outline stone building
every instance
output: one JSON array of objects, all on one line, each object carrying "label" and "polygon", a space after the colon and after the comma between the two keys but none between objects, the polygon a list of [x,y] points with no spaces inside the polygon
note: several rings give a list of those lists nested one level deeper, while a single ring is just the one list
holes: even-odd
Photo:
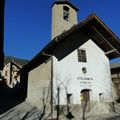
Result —
[{"label": "stone building", "polygon": [[14,86],[20,83],[20,76],[16,73],[22,68],[20,67],[15,63],[13,62],[10,62],[4,66],[3,69],[2,73],[4,84],[5,82],[5,85],[9,86],[11,88],[16,87]]},{"label": "stone building", "polygon": [[[112,84],[110,70],[109,60],[115,58],[120,57],[120,44],[119,39],[103,22],[98,16],[94,13],[90,15],[85,19],[81,22],[77,23],[77,13],[78,9],[72,4],[66,0],[64,1],[58,1],[60,0],[54,2],[52,6],[52,41],[31,60],[21,71],[21,88],[24,92],[24,97],[32,104],[40,108],[41,108],[43,97],[48,96],[50,97],[49,102],[51,106],[51,113],[54,109],[54,106],[59,104],[60,105],[66,105],[68,101],[73,105],[79,105],[87,101],[89,104],[89,110],[91,110],[91,105],[94,104],[101,106],[109,104],[113,101],[112,88]],[[104,109],[101,109],[102,112],[106,112],[108,108]]]},{"label": "stone building", "polygon": [[111,69],[111,74],[113,86],[113,93],[114,101],[118,102],[116,101],[120,102],[120,63],[118,62],[116,63],[112,63],[110,67]]},{"label": "stone building", "polygon": [[5,57],[4,60],[4,66],[2,72],[3,83],[8,86],[8,87],[13,88],[20,83],[20,74],[18,74],[18,70],[19,72],[20,70],[24,65],[28,63],[28,61],[26,60],[19,59],[12,57]]}]

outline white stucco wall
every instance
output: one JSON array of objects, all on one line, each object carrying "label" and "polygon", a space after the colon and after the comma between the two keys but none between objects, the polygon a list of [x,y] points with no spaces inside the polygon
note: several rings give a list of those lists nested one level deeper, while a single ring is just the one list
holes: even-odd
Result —
[{"label": "white stucco wall", "polygon": [[[86,63],[80,62],[78,62],[77,49],[73,51],[73,52],[66,56],[62,59],[58,61],[58,60],[54,55],[53,60],[53,71],[54,77],[53,75],[54,87],[54,96],[56,99],[57,93],[57,88],[59,85],[60,89],[60,104],[65,104],[66,100],[66,96],[65,87],[67,87],[67,92],[73,94],[72,98],[74,104],[79,104],[81,103],[80,98],[80,94],[81,90],[85,89],[89,89],[91,90],[90,95],[90,101],[99,101],[99,93],[102,93],[102,102],[111,102],[112,100],[112,91],[111,78],[110,71],[109,62],[108,58],[104,55],[104,53],[92,40],[88,40],[86,43],[79,47],[86,50],[87,60],[87,62]],[[87,71],[87,73],[85,74],[83,74],[82,69],[84,67],[86,67]],[[82,79],[87,79],[85,78],[89,78],[89,80],[84,80]],[[62,51],[63,51],[64,48],[61,47]],[[58,53],[57,52],[57,50],[55,54],[59,54],[59,52]]]}]

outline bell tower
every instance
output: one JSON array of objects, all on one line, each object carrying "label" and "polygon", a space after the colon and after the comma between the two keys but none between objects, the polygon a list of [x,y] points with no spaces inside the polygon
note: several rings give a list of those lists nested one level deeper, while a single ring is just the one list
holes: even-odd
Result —
[{"label": "bell tower", "polygon": [[67,0],[58,0],[54,2],[52,6],[52,36],[51,34],[52,38],[52,39],[59,35],[65,31],[69,29],[75,24],[77,24],[77,15],[78,9],[72,4]]}]

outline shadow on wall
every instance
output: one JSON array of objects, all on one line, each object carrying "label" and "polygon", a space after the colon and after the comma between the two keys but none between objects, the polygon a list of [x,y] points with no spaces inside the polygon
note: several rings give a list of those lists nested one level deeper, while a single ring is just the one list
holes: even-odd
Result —
[{"label": "shadow on wall", "polygon": [[22,81],[20,85],[18,86],[20,87],[10,88],[1,82],[0,83],[0,114],[2,114],[7,111],[16,106],[25,101],[27,94],[27,77],[28,76],[24,77],[24,81]]},{"label": "shadow on wall", "polygon": [[89,40],[89,37],[84,33],[80,31],[76,31],[78,32],[74,33],[66,38],[67,39],[62,40],[57,46],[54,50],[56,52],[54,54],[55,56],[58,60],[59,62],[61,60],[71,53],[75,50],[76,50],[82,45]]}]

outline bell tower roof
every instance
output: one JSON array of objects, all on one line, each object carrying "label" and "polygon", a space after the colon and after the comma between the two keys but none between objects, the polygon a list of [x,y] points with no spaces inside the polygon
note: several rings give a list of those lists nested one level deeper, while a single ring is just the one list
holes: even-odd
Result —
[{"label": "bell tower roof", "polygon": [[68,1],[70,0],[57,0],[52,4],[52,8],[55,4],[66,4],[70,6],[77,11],[78,11],[80,10],[76,7],[70,2]]},{"label": "bell tower roof", "polygon": [[53,3],[52,8],[52,37],[51,35],[52,39],[57,36],[64,32],[65,31],[69,29],[74,25],[78,23],[77,20],[77,14],[78,10],[73,4],[68,1],[70,0],[57,0]]}]

